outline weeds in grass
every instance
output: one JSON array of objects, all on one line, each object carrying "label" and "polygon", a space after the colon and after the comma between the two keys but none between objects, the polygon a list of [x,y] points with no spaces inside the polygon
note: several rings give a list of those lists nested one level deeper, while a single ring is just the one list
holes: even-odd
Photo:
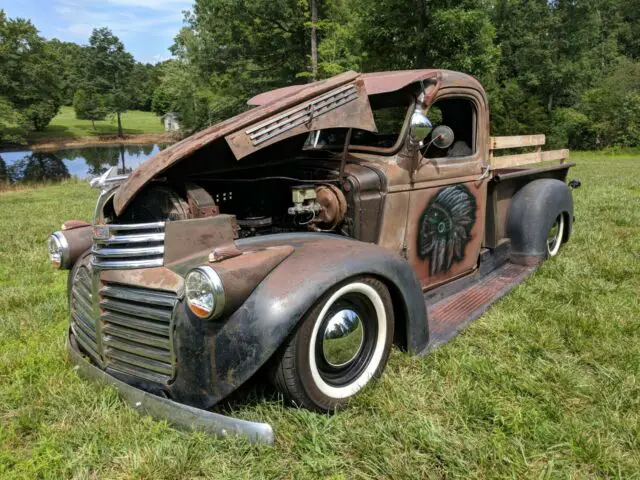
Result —
[{"label": "weeds in grass", "polygon": [[198,433],[183,433],[134,412],[112,390],[79,380],[65,359],[64,341],[67,325],[66,274],[51,270],[46,260],[45,241],[48,234],[70,217],[89,220],[97,194],[81,182],[0,193],[0,478],[326,478],[553,477],[572,478],[605,477],[634,478],[640,473],[640,186],[640,158],[586,153],[574,155],[578,165],[570,174],[581,179],[583,187],[574,193],[577,219],[573,238],[557,258],[547,263],[452,342],[421,359],[394,350],[382,381],[366,389],[348,409],[335,415],[322,415],[288,407],[272,394],[259,392],[234,407],[234,416],[273,423],[276,433],[276,447],[252,446],[238,439],[220,440]]}]

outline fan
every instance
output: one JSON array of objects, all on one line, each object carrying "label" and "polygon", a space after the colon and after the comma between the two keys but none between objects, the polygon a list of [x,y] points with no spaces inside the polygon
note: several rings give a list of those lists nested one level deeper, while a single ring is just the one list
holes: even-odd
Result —
[{"label": "fan", "polygon": [[170,221],[183,220],[188,218],[189,212],[188,204],[172,189],[162,185],[153,185],[139,194],[119,219],[119,223],[145,223],[163,221]]}]

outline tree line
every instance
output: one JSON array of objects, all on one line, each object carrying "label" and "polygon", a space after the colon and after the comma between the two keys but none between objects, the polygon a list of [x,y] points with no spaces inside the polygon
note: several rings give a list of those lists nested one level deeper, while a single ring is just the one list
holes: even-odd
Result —
[{"label": "tree line", "polygon": [[204,128],[248,108],[245,102],[250,96],[269,89],[326,78],[350,69],[363,72],[436,67],[463,71],[477,77],[488,90],[494,136],[547,132],[549,144],[579,149],[640,146],[640,0],[195,0],[192,9],[185,13],[184,25],[171,47],[172,59],[155,66],[136,62],[109,29],[96,29],[85,46],[41,38],[28,20],[9,20],[0,10],[0,142],[45,127],[61,105],[73,104],[79,117],[97,121],[110,114],[117,117],[129,107],[159,113],[176,112],[186,133]]},{"label": "tree line", "polygon": [[104,120],[108,115],[113,115],[122,136],[121,114],[130,109],[150,111],[154,92],[160,82],[158,66],[136,62],[131,54],[126,51],[121,41],[107,28],[95,29],[85,46],[55,39],[47,40],[39,35],[38,29],[27,19],[8,19],[4,11],[0,9],[0,143],[24,143],[31,131],[43,131],[63,105],[74,106],[77,118],[91,120]]},{"label": "tree line", "polygon": [[153,98],[157,111],[178,111],[184,127],[195,131],[246,108],[245,98],[268,89],[325,78],[347,70],[370,71],[436,67],[463,71],[478,77],[489,93],[493,135],[548,133],[549,144],[583,149],[640,145],[640,0],[196,0],[171,50],[176,59],[162,66],[161,82]]}]

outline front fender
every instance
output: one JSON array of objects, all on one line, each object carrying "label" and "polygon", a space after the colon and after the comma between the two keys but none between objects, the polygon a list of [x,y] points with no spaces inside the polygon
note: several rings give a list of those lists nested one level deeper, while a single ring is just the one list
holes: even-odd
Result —
[{"label": "front fender", "polygon": [[332,235],[323,234],[302,233],[273,235],[236,241],[239,248],[262,248],[286,245],[293,247],[293,252],[269,273],[253,291],[243,304],[227,318],[221,320],[210,343],[212,378],[210,395],[206,403],[214,405],[248,380],[258,369],[266,363],[291,333],[303,316],[325,292],[335,285],[351,277],[366,274],[379,277],[389,286],[395,299],[399,301],[406,323],[407,348],[413,352],[419,352],[428,344],[427,315],[420,284],[409,264],[402,258],[378,246]]}]

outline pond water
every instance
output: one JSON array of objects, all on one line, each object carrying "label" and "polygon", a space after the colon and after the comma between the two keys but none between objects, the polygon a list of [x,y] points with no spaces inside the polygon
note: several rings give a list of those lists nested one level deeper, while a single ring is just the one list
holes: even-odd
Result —
[{"label": "pond water", "polygon": [[112,166],[117,166],[120,174],[129,173],[145,160],[167,147],[163,145],[116,145],[63,149],[52,151],[33,151],[29,150],[0,152],[0,183],[30,183],[58,181],[74,177],[81,179],[87,179],[92,178],[102,173]]}]

